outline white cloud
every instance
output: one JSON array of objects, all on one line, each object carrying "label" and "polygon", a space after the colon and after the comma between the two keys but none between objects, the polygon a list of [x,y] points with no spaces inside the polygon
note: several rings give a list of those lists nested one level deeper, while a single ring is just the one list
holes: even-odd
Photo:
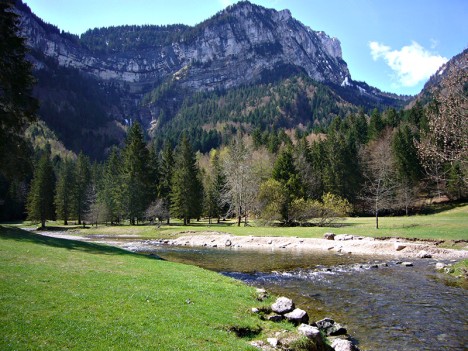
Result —
[{"label": "white cloud", "polygon": [[219,0],[220,4],[225,8],[236,3],[236,0]]},{"label": "white cloud", "polygon": [[372,40],[369,44],[373,60],[383,59],[387,64],[395,73],[399,84],[405,87],[412,87],[423,81],[427,80],[441,65],[448,61],[448,59],[439,55],[432,53],[413,40],[412,45],[404,46],[399,50],[394,50],[390,47]]}]

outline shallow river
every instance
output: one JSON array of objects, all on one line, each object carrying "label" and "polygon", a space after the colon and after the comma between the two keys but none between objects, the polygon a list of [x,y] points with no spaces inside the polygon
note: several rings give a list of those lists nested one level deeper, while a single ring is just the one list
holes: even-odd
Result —
[{"label": "shallow river", "polygon": [[330,317],[345,325],[351,336],[357,340],[361,349],[379,351],[468,350],[468,290],[450,285],[434,272],[435,260],[415,260],[413,268],[400,265],[394,259],[373,261],[368,258],[351,255],[339,255],[335,253],[315,254],[296,252],[277,251],[273,252],[226,249],[205,249],[156,247],[153,253],[167,260],[191,264],[219,272],[257,287],[262,287],[275,294],[285,295],[292,298],[300,308],[307,310],[312,321]]}]

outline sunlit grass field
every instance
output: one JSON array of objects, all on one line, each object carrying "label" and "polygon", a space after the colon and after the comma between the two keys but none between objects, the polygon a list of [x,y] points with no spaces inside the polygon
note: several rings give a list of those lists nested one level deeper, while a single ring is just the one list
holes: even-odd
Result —
[{"label": "sunlit grass field", "polygon": [[[75,225],[64,227],[58,222],[49,222],[48,224],[58,230],[68,229],[70,234],[91,235],[137,236],[144,238],[169,238],[189,232],[216,231],[245,236],[295,236],[307,238],[314,238],[323,237],[323,233],[330,232],[338,234],[347,234],[376,237],[397,237],[442,240],[468,240],[468,204],[457,205],[447,209],[441,208],[439,212],[424,215],[379,217],[379,230],[375,229],[375,217],[351,217],[340,220],[329,227],[295,227],[265,226],[254,220],[248,222],[248,227],[243,224],[238,228],[236,221],[224,221],[219,224],[209,224],[207,220],[193,221],[190,225],[184,226],[180,221],[172,220],[170,225],[163,224],[159,228],[155,225],[144,224],[137,226],[130,226],[125,224],[114,226],[99,225],[98,227],[88,227],[84,229]],[[26,226],[32,224],[22,222],[19,226]]]},{"label": "sunlit grass field", "polygon": [[102,245],[45,237],[15,228],[0,227],[0,350],[254,350],[248,344],[248,340],[237,337],[231,329],[274,332],[271,328],[289,328],[284,324],[268,324],[250,312],[251,307],[262,305],[256,300],[254,289],[222,275],[195,267],[165,261]]}]

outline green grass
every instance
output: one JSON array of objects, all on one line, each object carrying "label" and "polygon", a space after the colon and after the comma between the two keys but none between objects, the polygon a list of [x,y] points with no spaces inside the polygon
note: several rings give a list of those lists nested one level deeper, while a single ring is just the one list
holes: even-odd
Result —
[{"label": "green grass", "polygon": [[[397,237],[442,240],[468,240],[468,204],[462,204],[436,213],[424,215],[379,217],[379,230],[375,229],[375,217],[351,217],[343,220],[331,227],[293,227],[263,226],[252,220],[247,227],[238,227],[234,221],[227,221],[220,224],[210,224],[205,220],[184,226],[176,220],[170,225],[164,225],[159,228],[149,225],[131,226],[127,225],[113,226],[106,226],[102,225],[97,228],[93,227],[82,230],[78,227],[69,226],[70,232],[82,235],[105,235],[126,236],[131,235],[146,238],[169,238],[180,235],[186,232],[217,231],[229,233],[235,235],[250,236],[295,236],[307,238],[320,238],[327,232],[333,232],[337,234],[349,234],[376,237]],[[61,225],[58,229],[64,229]]]},{"label": "green grass", "polygon": [[271,331],[272,328],[285,328],[281,325],[273,327],[250,313],[250,308],[260,304],[255,298],[253,289],[221,275],[195,267],[173,263],[135,254],[109,246],[43,237],[16,228],[0,227],[0,350],[217,350],[246,350],[253,349],[247,342],[228,330],[234,329]]}]

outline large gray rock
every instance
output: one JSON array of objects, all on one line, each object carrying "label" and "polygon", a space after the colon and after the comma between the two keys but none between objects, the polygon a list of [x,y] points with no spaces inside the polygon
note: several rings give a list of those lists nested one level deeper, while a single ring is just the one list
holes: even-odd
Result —
[{"label": "large gray rock", "polygon": [[308,323],[309,319],[307,312],[301,309],[297,308],[290,312],[285,314],[284,317],[289,321],[296,325],[298,325],[302,323]]},{"label": "large gray rock", "polygon": [[325,318],[315,323],[319,329],[325,333],[326,335],[331,336],[343,335],[347,334],[347,329],[342,326],[338,323],[336,323],[333,319],[327,318]]},{"label": "large gray rock", "polygon": [[350,341],[349,340],[339,339],[335,339],[332,343],[332,348],[336,351],[359,351],[359,348]]},{"label": "large gray rock", "polygon": [[293,301],[290,299],[286,297],[280,297],[278,298],[277,298],[276,302],[272,304],[271,308],[273,312],[281,314],[284,314],[293,311],[295,306]]}]

